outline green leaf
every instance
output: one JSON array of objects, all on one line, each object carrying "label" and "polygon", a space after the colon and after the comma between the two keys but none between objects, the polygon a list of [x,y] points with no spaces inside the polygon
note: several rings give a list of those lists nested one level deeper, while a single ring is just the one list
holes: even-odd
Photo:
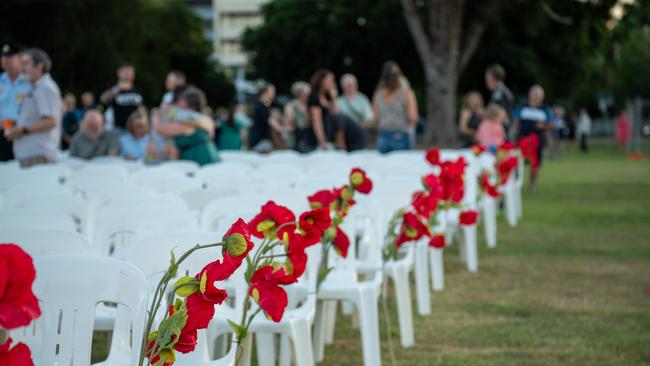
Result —
[{"label": "green leaf", "polygon": [[156,340],[160,348],[172,348],[178,340],[178,337],[185,325],[188,317],[186,307],[180,307],[173,315],[166,318],[160,323]]},{"label": "green leaf", "polygon": [[168,274],[170,279],[176,276],[178,268],[178,266],[176,262],[176,258],[174,253],[175,252],[171,251],[170,265],[168,269]]},{"label": "green leaf", "polygon": [[228,319],[227,321],[229,325],[233,330],[235,334],[237,339],[241,338],[245,330],[243,326],[236,323]]}]

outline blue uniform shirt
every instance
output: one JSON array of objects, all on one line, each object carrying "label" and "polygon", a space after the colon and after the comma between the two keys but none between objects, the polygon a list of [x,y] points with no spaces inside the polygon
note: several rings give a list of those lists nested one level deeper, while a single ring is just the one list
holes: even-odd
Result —
[{"label": "blue uniform shirt", "polygon": [[7,119],[17,121],[22,103],[32,86],[28,80],[23,76],[21,75],[13,82],[11,81],[7,72],[0,74],[0,121]]}]

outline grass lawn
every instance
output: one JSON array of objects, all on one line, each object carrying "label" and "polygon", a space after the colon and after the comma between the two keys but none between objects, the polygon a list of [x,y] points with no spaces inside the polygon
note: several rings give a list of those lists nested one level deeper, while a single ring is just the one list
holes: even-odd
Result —
[{"label": "grass lawn", "polygon": [[[455,246],[446,251],[446,290],[432,295],[433,307],[431,316],[415,317],[415,346],[409,350],[400,348],[396,315],[393,315],[393,340],[398,365],[650,365],[650,161],[627,161],[621,149],[606,143],[599,143],[587,154],[572,152],[560,160],[546,161],[540,173],[540,181],[536,193],[524,195],[524,218],[516,228],[508,227],[504,217],[499,217],[498,247],[491,250],[480,244],[479,274],[468,274],[459,260]],[[338,318],[334,344],[327,347],[324,365],[361,365],[360,335],[346,320]],[[382,355],[384,365],[390,365],[385,327],[382,322]]]},{"label": "grass lawn", "polygon": [[[561,160],[546,161],[541,171],[538,191],[524,196],[524,218],[516,228],[510,228],[500,216],[497,248],[489,249],[480,241],[479,273],[469,275],[459,260],[456,246],[445,252],[446,290],[432,294],[432,315],[425,317],[418,316],[414,305],[416,345],[410,349],[400,348],[394,298],[390,300],[397,365],[650,365],[650,161],[628,161],[621,149],[603,142],[595,145],[589,154],[570,153]],[[339,315],[334,344],[327,347],[322,365],[362,365],[360,334],[348,320]],[[382,356],[384,365],[389,365],[386,325],[382,320]],[[105,338],[100,337],[94,346],[104,348]]]}]

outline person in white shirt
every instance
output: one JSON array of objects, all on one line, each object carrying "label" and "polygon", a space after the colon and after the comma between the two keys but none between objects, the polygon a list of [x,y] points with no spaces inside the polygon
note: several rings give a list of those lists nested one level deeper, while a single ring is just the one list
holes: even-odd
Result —
[{"label": "person in white shirt", "polygon": [[351,74],[344,74],[341,78],[340,82],[343,93],[338,99],[339,112],[349,117],[358,124],[363,127],[368,127],[373,120],[374,116],[371,104],[367,96],[358,91],[358,82],[355,76]]}]

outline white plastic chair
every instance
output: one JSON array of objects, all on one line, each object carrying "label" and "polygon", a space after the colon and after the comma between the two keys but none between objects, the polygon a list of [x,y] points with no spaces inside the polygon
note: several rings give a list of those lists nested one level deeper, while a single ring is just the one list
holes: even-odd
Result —
[{"label": "white plastic chair", "polygon": [[218,198],[237,195],[239,194],[239,190],[233,187],[234,188],[202,188],[187,190],[178,195],[181,198],[187,203],[190,210],[198,212],[202,212],[207,204],[211,201]]},{"label": "white plastic chair", "polygon": [[[392,186],[391,190],[381,191],[389,194],[383,194],[381,200],[372,201],[365,200],[351,210],[348,220],[358,223],[361,218],[363,222],[359,250],[359,258],[356,266],[360,273],[383,269],[383,275],[394,282],[401,342],[403,347],[407,348],[413,346],[414,342],[413,314],[412,310],[409,274],[415,270],[418,306],[422,309],[421,314],[430,314],[430,295],[428,286],[426,254],[424,264],[416,267],[414,255],[416,242],[407,244],[401,249],[398,259],[392,259],[385,262],[382,268],[382,248],[388,228],[388,223],[397,210],[408,205],[409,199],[409,193]],[[384,292],[388,288],[384,286]]]},{"label": "white plastic chair", "polygon": [[171,167],[167,168],[154,168],[142,169],[132,174],[130,178],[133,181],[141,185],[149,187],[158,192],[179,195],[186,191],[201,188],[203,185],[200,180],[187,176],[181,171]]},{"label": "white plastic chair", "polygon": [[113,256],[119,258],[124,258],[130,246],[143,236],[158,232],[165,232],[177,230],[194,230],[197,226],[196,220],[193,214],[186,210],[182,210],[161,206],[119,207],[109,206],[98,212],[92,243],[93,248],[97,254]]},{"label": "white plastic chair", "polygon": [[229,150],[225,151],[220,151],[219,154],[222,162],[208,165],[210,166],[222,164],[229,164],[233,163],[241,165],[257,166],[260,155],[256,153],[252,152],[244,151],[238,151]]},{"label": "white plastic chair", "polygon": [[17,230],[4,230],[0,231],[0,243],[16,243],[32,256],[53,255],[90,255],[90,246],[88,240],[80,234],[70,231],[50,229],[19,229]]},{"label": "white plastic chair", "polygon": [[59,211],[68,214],[78,225],[77,230],[85,234],[88,232],[88,220],[89,206],[82,196],[74,194],[70,192],[61,193],[47,192],[30,192],[26,192],[9,194],[5,195],[4,207],[9,210],[18,209],[33,209],[40,210]]},{"label": "white plastic chair", "polygon": [[131,264],[111,258],[80,256],[43,256],[33,258],[37,275],[33,290],[41,304],[42,316],[36,320],[28,327],[12,331],[11,337],[28,345],[32,351],[32,355],[37,365],[60,365],[83,366],[90,364],[94,320],[96,303],[110,302],[119,304],[120,321],[116,322],[108,359],[100,365],[137,365],[142,344],[140,336],[144,333],[147,302],[147,283],[141,271]]},{"label": "white plastic chair", "polygon": [[[207,204],[201,214],[200,223],[201,230],[208,230],[213,231],[217,228],[223,226],[222,222],[233,215],[233,212],[239,212],[246,211],[250,213],[250,217],[246,216],[241,217],[248,222],[258,213],[262,205],[269,201],[268,197],[264,195],[248,195],[244,196],[236,195],[218,198],[211,201]],[[275,203],[281,204],[280,201]]]},{"label": "white plastic chair", "polygon": [[[316,302],[315,291],[318,247],[310,247],[308,251],[308,262],[305,276],[301,278],[298,284],[286,287],[289,299],[289,305],[281,321],[277,323],[271,321],[260,315],[255,317],[249,328],[250,335],[256,335],[257,341],[258,365],[273,365],[276,357],[273,338],[272,334],[280,334],[282,337],[280,358],[281,364],[288,364],[291,359],[289,339],[294,343],[296,366],[314,366],[314,358],[312,348],[311,325],[314,319]],[[245,218],[251,210],[258,210],[257,205],[253,201],[249,203],[243,203],[233,210],[224,209],[219,214],[226,217],[220,221],[215,230],[220,235],[226,232],[230,224],[240,217]],[[225,304],[211,322],[212,335],[214,339],[228,328],[227,320],[230,319],[238,322],[242,316],[237,317],[235,310]],[[233,285],[235,299],[248,297],[246,283],[235,277]],[[253,303],[253,313],[257,305]],[[257,245],[259,241],[254,239]]]},{"label": "white plastic chair", "polygon": [[76,232],[76,226],[72,218],[68,215],[62,212],[42,210],[12,210],[10,211],[0,211],[0,231],[15,229],[51,229],[68,231],[72,232]]},{"label": "white plastic chair", "polygon": [[23,169],[7,168],[9,174],[3,174],[0,180],[2,184],[2,189],[5,190],[15,186],[25,185],[25,184],[33,186],[53,185],[63,183],[71,173],[71,169],[65,165],[55,164],[49,164]]},{"label": "white plastic chair", "polygon": [[[318,292],[317,299],[327,301],[347,301],[353,303],[357,309],[361,333],[363,353],[363,365],[368,366],[377,366],[381,364],[381,354],[379,334],[378,305],[378,299],[383,277],[380,269],[369,280],[358,281],[357,272],[355,266],[356,258],[354,245],[350,245],[347,258],[341,258],[332,250],[329,255],[330,265],[334,268],[322,284]],[[314,344],[314,354],[317,362],[322,361],[324,354],[324,346],[327,335],[328,312],[326,308],[316,320]],[[345,233],[352,233],[347,222],[342,225]]]},{"label": "white plastic chair", "polygon": [[184,160],[171,160],[160,163],[160,167],[168,168],[172,168],[178,170],[182,172],[188,176],[194,176],[196,172],[200,169],[200,165],[194,161]]},{"label": "white plastic chair", "polygon": [[[462,226],[459,223],[459,217],[461,210],[457,209],[449,209],[447,213],[445,235],[448,243],[451,244],[455,234],[460,228],[463,238],[463,242],[459,249],[461,258],[466,264],[467,270],[474,273],[478,271],[478,254],[476,229],[476,225]],[[478,204],[477,200],[478,192],[478,177],[480,173],[480,166],[478,160],[472,152],[468,149],[461,150],[441,150],[441,160],[445,161],[450,160],[457,160],[460,156],[464,158],[468,165],[465,169],[464,180],[464,196],[462,202],[463,206],[463,210],[478,210]]]},{"label": "white plastic chair", "polygon": [[305,172],[300,164],[272,163],[265,163],[258,166],[254,172],[253,177],[267,181],[273,187],[295,187],[296,182],[303,178]]},{"label": "white plastic chair", "polygon": [[204,184],[205,187],[210,188],[230,188],[237,187],[240,182],[246,182],[254,172],[254,169],[249,165],[238,163],[231,163],[226,162],[222,163],[206,165],[197,172],[195,177]]}]

